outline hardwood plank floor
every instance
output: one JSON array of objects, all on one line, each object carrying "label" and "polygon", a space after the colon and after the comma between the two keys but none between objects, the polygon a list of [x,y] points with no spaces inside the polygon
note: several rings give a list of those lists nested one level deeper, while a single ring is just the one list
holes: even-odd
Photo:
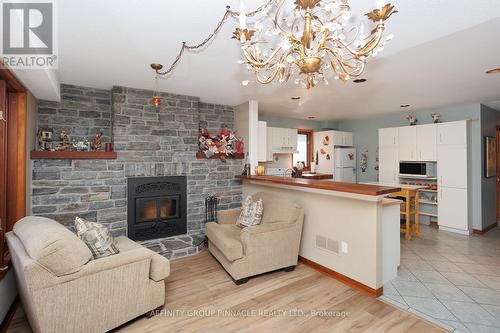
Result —
[{"label": "hardwood plank floor", "polygon": [[[114,331],[117,332],[218,332],[348,332],[443,332],[440,328],[396,307],[365,295],[300,263],[293,272],[278,271],[251,279],[244,285],[236,286],[218,263],[205,251],[197,255],[171,262],[171,275],[167,281],[167,303],[165,309],[158,315],[150,319],[143,317],[130,322]],[[31,332],[24,317],[19,311],[7,332],[13,333]]]}]

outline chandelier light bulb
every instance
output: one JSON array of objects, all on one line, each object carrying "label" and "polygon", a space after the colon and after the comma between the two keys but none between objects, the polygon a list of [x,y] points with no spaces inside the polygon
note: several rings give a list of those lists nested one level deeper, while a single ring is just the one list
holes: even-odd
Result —
[{"label": "chandelier light bulb", "polygon": [[249,80],[244,80],[241,82],[242,86],[248,86],[249,82]]},{"label": "chandelier light bulb", "polygon": [[240,29],[242,30],[247,29],[246,18],[245,9],[244,0],[240,0],[240,10],[239,17]]}]

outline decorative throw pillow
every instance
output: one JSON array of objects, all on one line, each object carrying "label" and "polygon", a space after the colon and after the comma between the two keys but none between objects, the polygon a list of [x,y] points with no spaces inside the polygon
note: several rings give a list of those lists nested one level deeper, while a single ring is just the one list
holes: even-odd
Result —
[{"label": "decorative throw pillow", "polygon": [[115,245],[115,241],[108,228],[98,223],[91,222],[78,217],[75,217],[75,227],[77,232],[77,236],[89,247],[95,259],[96,259],[120,253],[118,249]]},{"label": "decorative throw pillow", "polygon": [[242,210],[236,224],[242,227],[254,226],[260,224],[262,219],[263,213],[263,203],[261,199],[257,200],[258,201],[253,201],[251,196],[247,196],[245,200],[242,205]]}]

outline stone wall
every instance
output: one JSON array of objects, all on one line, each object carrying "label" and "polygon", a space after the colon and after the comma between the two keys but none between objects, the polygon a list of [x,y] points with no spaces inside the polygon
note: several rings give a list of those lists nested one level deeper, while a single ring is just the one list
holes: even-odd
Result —
[{"label": "stone wall", "polygon": [[151,91],[120,87],[116,87],[111,91],[63,85],[61,103],[39,101],[39,127],[49,127],[54,129],[57,137],[61,128],[67,128],[71,137],[91,136],[97,132],[103,132],[103,142],[108,142],[112,136],[118,160],[41,160],[33,161],[33,199],[32,214],[50,217],[70,227],[76,215],[108,225],[116,236],[126,234],[126,181],[127,177],[152,176],[186,175],[188,182],[188,233],[195,234],[203,231],[204,213],[204,199],[208,194],[219,193],[221,201],[220,210],[239,207],[242,199],[241,184],[233,178],[242,171],[244,160],[230,160],[225,163],[218,160],[197,160],[195,156],[197,148],[199,124],[215,131],[224,126],[233,127],[233,108],[226,106],[201,103],[198,98],[164,93],[160,112],[153,110],[150,101],[153,94]]}]

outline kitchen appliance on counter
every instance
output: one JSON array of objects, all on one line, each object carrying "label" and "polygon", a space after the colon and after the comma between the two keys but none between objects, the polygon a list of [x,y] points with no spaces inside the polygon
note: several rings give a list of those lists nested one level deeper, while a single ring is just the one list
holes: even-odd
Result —
[{"label": "kitchen appliance on counter", "polygon": [[400,176],[406,178],[434,178],[437,176],[436,171],[436,162],[400,162],[399,169]]}]

